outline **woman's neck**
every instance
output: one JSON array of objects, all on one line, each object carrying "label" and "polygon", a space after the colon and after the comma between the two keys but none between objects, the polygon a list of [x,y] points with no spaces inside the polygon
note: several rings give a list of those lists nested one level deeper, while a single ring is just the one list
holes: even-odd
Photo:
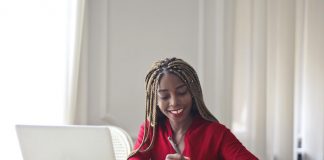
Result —
[{"label": "woman's neck", "polygon": [[180,122],[172,121],[170,119],[170,123],[173,133],[176,134],[185,134],[185,133],[190,126],[192,122],[193,118],[193,116],[187,116],[189,117]]}]

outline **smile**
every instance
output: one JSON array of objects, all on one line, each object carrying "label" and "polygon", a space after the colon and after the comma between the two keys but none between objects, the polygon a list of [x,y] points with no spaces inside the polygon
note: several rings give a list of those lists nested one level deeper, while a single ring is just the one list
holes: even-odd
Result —
[{"label": "smile", "polygon": [[173,114],[178,115],[182,113],[183,111],[182,107],[181,109],[173,110],[169,110],[169,112],[171,112]]}]

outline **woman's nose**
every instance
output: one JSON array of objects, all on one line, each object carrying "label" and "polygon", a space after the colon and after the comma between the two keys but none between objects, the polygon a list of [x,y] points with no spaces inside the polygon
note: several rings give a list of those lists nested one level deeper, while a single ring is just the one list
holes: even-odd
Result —
[{"label": "woman's nose", "polygon": [[171,96],[170,100],[170,104],[169,105],[173,107],[177,106],[179,102],[178,97],[174,95],[172,96]]}]

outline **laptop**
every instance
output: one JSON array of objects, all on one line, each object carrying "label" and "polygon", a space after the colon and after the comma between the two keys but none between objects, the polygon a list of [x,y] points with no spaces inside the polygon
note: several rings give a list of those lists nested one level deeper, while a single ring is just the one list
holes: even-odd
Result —
[{"label": "laptop", "polygon": [[108,126],[85,126],[79,125],[53,126],[31,125],[16,125],[16,130],[19,142],[22,155],[24,160],[115,160],[115,158],[110,130],[109,130]]}]

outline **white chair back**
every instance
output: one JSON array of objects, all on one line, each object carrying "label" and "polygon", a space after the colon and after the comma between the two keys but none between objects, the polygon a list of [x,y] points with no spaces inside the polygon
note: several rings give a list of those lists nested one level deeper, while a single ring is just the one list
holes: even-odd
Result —
[{"label": "white chair back", "polygon": [[131,138],[128,133],[124,130],[118,127],[114,126],[109,126],[109,127],[111,134],[113,146],[114,151],[116,160],[126,160],[128,155],[131,153],[133,145],[133,142]]}]

